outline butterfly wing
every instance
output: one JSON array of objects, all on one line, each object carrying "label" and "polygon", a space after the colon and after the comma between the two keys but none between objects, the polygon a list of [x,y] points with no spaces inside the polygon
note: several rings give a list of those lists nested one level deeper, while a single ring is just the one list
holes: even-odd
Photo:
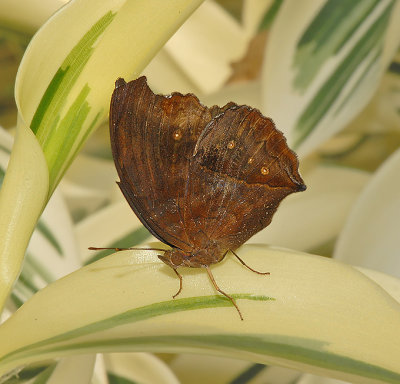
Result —
[{"label": "butterfly wing", "polygon": [[211,242],[218,243],[222,249],[235,249],[269,224],[279,204],[284,197],[293,192],[304,190],[305,186],[298,172],[298,162],[296,154],[288,148],[283,134],[276,129],[272,120],[265,117],[257,110],[244,106],[233,105],[213,119],[200,136],[190,163],[189,177],[186,189],[184,219],[194,236],[191,240],[198,248],[206,247]]},{"label": "butterfly wing", "polygon": [[183,95],[176,93],[169,96],[155,95],[147,85],[145,76],[128,83],[122,79],[118,80],[111,100],[110,119],[110,131],[112,151],[117,171],[120,178],[119,186],[131,207],[142,222],[153,235],[167,244],[186,250],[191,249],[190,240],[186,232],[183,215],[184,193],[189,170],[189,161],[192,156],[197,139],[211,118],[212,111],[202,105],[194,95]]}]

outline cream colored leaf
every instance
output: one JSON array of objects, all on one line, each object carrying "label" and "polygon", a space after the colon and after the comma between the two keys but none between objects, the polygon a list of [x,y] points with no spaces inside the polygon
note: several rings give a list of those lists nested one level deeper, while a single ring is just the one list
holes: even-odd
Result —
[{"label": "cream colored leaf", "polygon": [[156,384],[178,384],[180,383],[169,367],[157,357],[148,353],[120,353],[116,354],[106,354],[104,357],[108,374],[118,378],[118,377],[125,378],[133,383]]},{"label": "cream colored leaf", "polygon": [[206,94],[218,90],[226,81],[232,73],[232,69],[230,63],[240,58],[245,53],[249,39],[244,30],[237,21],[213,1],[209,1],[204,3],[168,42],[165,46],[165,50],[180,67],[183,72],[198,88],[201,92]]},{"label": "cream colored leaf", "polygon": [[14,155],[10,160],[9,166],[0,191],[0,205],[1,209],[0,224],[0,311],[9,294],[13,284],[20,271],[23,259],[28,242],[47,199],[49,182],[48,171],[41,147],[38,143],[35,136],[28,126],[24,125],[22,118],[20,118],[20,125],[13,151]]},{"label": "cream colored leaf", "polygon": [[18,72],[15,89],[16,101],[20,115],[18,122],[16,142],[10,165],[10,173],[17,176],[6,176],[0,198],[1,219],[0,224],[0,307],[1,309],[21,268],[24,252],[37,219],[62,176],[88,136],[107,115],[109,100],[116,79],[121,76],[137,76],[160,48],[201,2],[201,0],[177,0],[170,2],[131,0],[110,0],[100,2],[96,0],[73,0],[52,16],[36,34],[25,53]]},{"label": "cream colored leaf", "polygon": [[379,85],[380,79],[390,62],[400,41],[397,19],[400,13],[400,3],[387,0],[376,2],[369,1],[359,2],[343,2],[306,0],[301,2],[284,2],[272,27],[266,48],[263,72],[263,88],[264,112],[273,117],[280,129],[284,131],[290,144],[296,147],[298,153],[301,157],[308,154],[322,143],[345,127],[367,105]]},{"label": "cream colored leaf", "polygon": [[170,297],[177,291],[178,281],[173,271],[157,260],[157,253],[148,251],[121,252],[92,264],[45,288],[22,307],[0,327],[0,339],[8,341],[0,344],[0,372],[4,373],[22,364],[56,356],[97,351],[141,351],[198,352],[227,356],[278,365],[359,383],[399,382],[400,337],[398,330],[400,323],[400,303],[373,281],[357,270],[333,260],[286,250],[249,245],[238,250],[241,257],[255,269],[271,271],[271,276],[257,275],[246,269],[230,255],[221,263],[212,267],[215,278],[220,287],[230,294],[235,295],[244,317],[243,322],[229,302],[220,296],[215,297],[215,292],[203,270],[182,270],[184,287],[181,295],[174,300]]},{"label": "cream colored leaf", "polygon": [[400,168],[400,150],[397,150],[376,172],[360,196],[353,208],[337,242],[334,257],[342,261],[387,273],[400,277],[400,262],[398,248],[398,230],[400,226],[400,200],[399,196],[400,184],[399,178]]}]

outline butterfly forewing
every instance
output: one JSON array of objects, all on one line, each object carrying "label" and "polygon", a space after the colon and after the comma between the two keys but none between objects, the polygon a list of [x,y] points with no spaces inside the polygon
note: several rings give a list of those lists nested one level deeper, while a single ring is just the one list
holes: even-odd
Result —
[{"label": "butterfly forewing", "polygon": [[136,214],[152,234],[167,244],[184,249],[191,249],[185,227],[183,211],[185,188],[189,170],[189,161],[192,156],[197,139],[211,118],[211,112],[199,102],[194,95],[173,94],[167,97],[154,94],[147,85],[145,77],[141,77],[137,80],[129,83],[119,79],[112,97],[110,115],[110,131],[113,155],[120,180],[119,185],[125,197]]}]

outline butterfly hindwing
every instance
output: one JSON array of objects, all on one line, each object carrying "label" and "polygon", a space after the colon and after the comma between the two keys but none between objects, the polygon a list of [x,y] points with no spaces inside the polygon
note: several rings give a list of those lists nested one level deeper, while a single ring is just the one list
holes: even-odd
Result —
[{"label": "butterfly hindwing", "polygon": [[[276,129],[272,120],[262,116],[258,110],[245,106],[232,105],[214,119],[200,135],[190,165],[188,184],[186,188],[185,221],[191,228],[191,233],[196,235],[191,239],[197,246],[202,247],[211,240],[222,244],[224,249],[235,249],[260,230],[268,225],[281,200],[290,193],[305,189],[302,180],[297,170],[298,162],[296,155],[288,147],[282,133]],[[206,201],[200,197],[205,196]]]}]

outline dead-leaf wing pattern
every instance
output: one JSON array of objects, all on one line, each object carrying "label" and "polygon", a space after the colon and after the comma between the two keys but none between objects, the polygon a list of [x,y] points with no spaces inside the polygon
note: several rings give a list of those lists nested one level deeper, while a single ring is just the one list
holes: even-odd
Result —
[{"label": "dead-leaf wing pattern", "polygon": [[189,160],[192,156],[197,139],[211,118],[211,111],[201,104],[195,95],[183,95],[176,93],[169,96],[155,95],[148,86],[145,77],[127,83],[122,79],[118,80],[112,97],[110,113],[110,131],[113,156],[120,179],[119,186],[131,207],[142,222],[155,237],[168,244],[183,249],[191,249],[183,218],[184,191],[189,170]]},{"label": "dead-leaf wing pattern", "polygon": [[196,146],[194,155],[190,162],[189,178],[186,188],[184,219],[190,229],[190,233],[193,237],[191,241],[199,247],[206,247],[209,241],[218,242],[226,249],[235,249],[260,230],[267,226],[282,199],[290,193],[306,189],[298,172],[298,160],[294,152],[289,149],[282,133],[276,129],[272,120],[262,116],[258,110],[245,106],[232,105],[213,120],[201,134]]}]

